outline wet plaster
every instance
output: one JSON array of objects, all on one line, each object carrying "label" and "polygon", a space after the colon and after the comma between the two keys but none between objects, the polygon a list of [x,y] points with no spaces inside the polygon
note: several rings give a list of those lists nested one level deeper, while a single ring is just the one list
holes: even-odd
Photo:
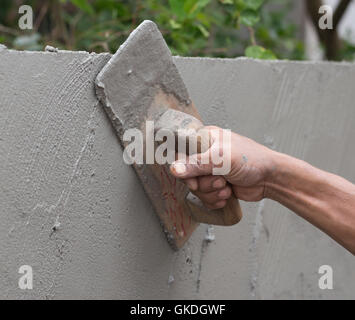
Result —
[{"label": "wet plaster", "polygon": [[[109,54],[94,54],[49,49],[45,52],[19,52],[0,47],[0,298],[44,299],[75,298],[159,298],[206,299],[305,298],[355,298],[355,261],[351,255],[319,231],[276,203],[267,200],[253,204],[242,203],[245,219],[239,224],[230,228],[200,226],[182,250],[174,253],[167,243],[151,205],[132,169],[123,163],[121,147],[109,121],[94,92],[94,79],[110,58]],[[348,64],[299,63],[291,62],[263,62],[244,59],[204,59],[175,57],[174,61],[198,110],[206,123],[222,126],[248,136],[272,148],[294,155],[355,182],[355,173],[353,169],[355,129],[354,89],[355,66]],[[326,291],[318,289],[318,267],[325,264],[332,265],[334,272],[334,291]],[[34,289],[23,291],[18,286],[20,265],[32,265],[34,274]]]}]

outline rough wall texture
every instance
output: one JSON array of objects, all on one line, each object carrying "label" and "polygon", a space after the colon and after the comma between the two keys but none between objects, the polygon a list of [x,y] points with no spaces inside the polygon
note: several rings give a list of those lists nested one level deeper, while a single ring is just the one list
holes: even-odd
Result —
[{"label": "rough wall texture", "polygon": [[[235,227],[226,228],[201,225],[184,248],[174,253],[167,244],[151,206],[132,169],[123,163],[121,148],[108,120],[94,94],[94,78],[111,56],[80,52],[36,53],[1,50],[0,58],[0,298],[211,298],[229,299],[242,298],[355,298],[355,261],[353,256],[309,224],[276,203],[265,201],[254,204],[242,203],[245,214],[244,220]],[[205,122],[230,128],[278,150],[302,158],[323,169],[337,173],[355,182],[354,160],[355,120],[355,65],[281,62],[261,62],[240,59],[232,60],[176,58],[176,63]],[[325,264],[332,265],[334,272],[334,290],[323,291],[318,288],[318,268]],[[24,291],[18,288],[19,266],[27,264],[34,268],[34,289]],[[212,243],[205,240],[214,236]]]}]

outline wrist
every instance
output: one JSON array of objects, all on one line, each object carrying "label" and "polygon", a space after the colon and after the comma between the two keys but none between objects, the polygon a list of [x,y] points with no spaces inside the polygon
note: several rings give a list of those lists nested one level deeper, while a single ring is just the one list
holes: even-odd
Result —
[{"label": "wrist", "polygon": [[280,192],[288,186],[286,180],[290,180],[288,178],[292,171],[288,168],[293,165],[291,164],[295,159],[287,155],[271,150],[270,157],[270,163],[269,170],[267,176],[265,180],[265,184],[264,197],[270,199],[278,201],[279,196]]}]

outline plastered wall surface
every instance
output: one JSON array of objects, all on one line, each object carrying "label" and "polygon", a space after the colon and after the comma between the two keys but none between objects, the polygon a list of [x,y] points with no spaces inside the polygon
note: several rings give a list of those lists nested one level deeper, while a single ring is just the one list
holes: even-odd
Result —
[{"label": "plastered wall surface", "polygon": [[[0,48],[0,298],[41,299],[79,298],[110,299],[160,298],[197,299],[262,299],[271,298],[302,299],[355,298],[355,260],[353,256],[312,226],[278,204],[267,200],[253,204],[242,203],[245,217],[239,225],[230,228],[200,226],[183,249],[175,253],[168,246],[152,208],[132,168],[123,163],[121,148],[108,119],[94,93],[94,79],[111,56],[107,54],[98,55],[81,52],[36,53],[11,51]],[[301,158],[321,168],[342,175],[354,183],[355,129],[355,65],[283,62],[263,62],[241,59],[232,60],[175,58],[177,66],[198,109],[206,123],[218,125],[248,136],[272,148]],[[334,290],[321,290],[318,286],[318,268],[324,264],[332,266],[334,273]],[[21,290],[18,286],[20,265],[31,265],[34,273],[33,290]]]}]

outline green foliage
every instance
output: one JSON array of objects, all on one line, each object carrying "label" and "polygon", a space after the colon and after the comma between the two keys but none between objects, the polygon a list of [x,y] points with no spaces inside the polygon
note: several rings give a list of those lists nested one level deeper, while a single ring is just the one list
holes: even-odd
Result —
[{"label": "green foliage", "polygon": [[4,3],[0,12],[0,25],[6,26],[6,32],[0,32],[0,38],[7,46],[19,49],[27,49],[36,50],[43,47],[47,44],[64,49],[94,51],[99,52],[106,51],[115,52],[120,45],[134,28],[145,19],[150,19],[157,23],[173,54],[195,56],[228,57],[235,57],[243,55],[261,59],[273,59],[277,58],[298,59],[303,59],[303,43],[296,38],[297,27],[285,18],[292,5],[293,0],[134,0],[53,0],[49,1],[37,0],[22,1],[33,7],[35,16],[35,28],[32,32],[19,30],[17,26],[17,20],[9,17],[18,17],[18,3],[10,0],[0,0]]},{"label": "green foliage", "polygon": [[277,59],[274,53],[271,51],[259,46],[253,45],[255,46],[250,46],[246,48],[245,52],[245,56],[248,57],[258,59],[272,60]]},{"label": "green foliage", "polygon": [[264,1],[265,0],[246,0],[248,1],[244,1],[245,5],[247,8],[255,11],[259,9],[263,5]]},{"label": "green foliage", "polygon": [[246,26],[251,27],[252,27],[261,20],[260,19],[258,12],[248,9],[242,11],[240,17],[240,22]]},{"label": "green foliage", "polygon": [[255,28],[255,36],[264,47],[270,49],[279,57],[294,60],[300,60],[304,59],[304,45],[297,35],[298,33],[297,26],[289,22],[288,15],[292,10],[292,3],[290,2],[279,0],[280,1],[275,0],[274,3],[282,3],[278,10],[274,10],[267,13],[263,11],[260,12],[262,23],[259,23]]},{"label": "green foliage", "polygon": [[90,3],[86,0],[71,0],[72,3],[80,9],[91,15],[94,14],[94,10]]},{"label": "green foliage", "polygon": [[238,1],[237,2],[237,6],[240,10],[240,16],[239,14],[240,23],[248,27],[252,27],[260,21],[260,10],[264,2],[264,0],[240,0]]},{"label": "green foliage", "polygon": [[355,45],[346,40],[344,40],[344,46],[340,55],[344,60],[351,61],[355,61]]}]

